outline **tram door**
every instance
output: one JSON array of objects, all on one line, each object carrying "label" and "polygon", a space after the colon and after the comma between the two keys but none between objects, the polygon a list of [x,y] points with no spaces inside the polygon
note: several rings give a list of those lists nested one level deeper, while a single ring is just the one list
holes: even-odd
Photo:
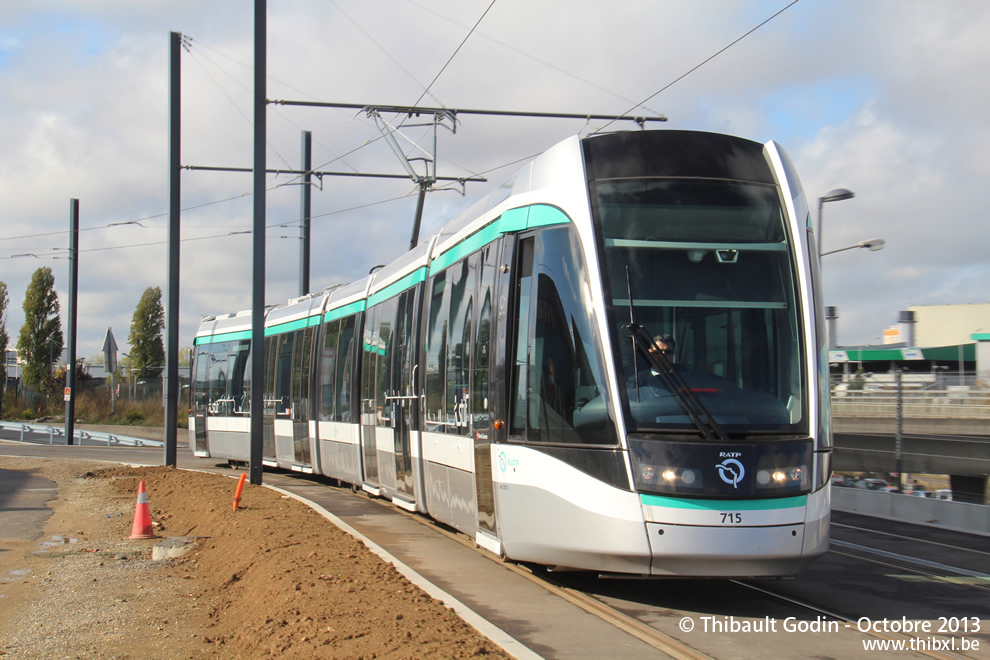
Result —
[{"label": "tram door", "polygon": [[394,334],[392,336],[393,346],[389,353],[390,359],[388,390],[392,395],[384,397],[389,408],[394,436],[395,486],[397,492],[414,499],[415,490],[412,466],[412,430],[418,407],[418,398],[415,394],[413,359],[415,345],[413,341],[417,299],[417,288],[412,288],[401,294],[398,299]]},{"label": "tram door", "polygon": [[[494,486],[494,476],[492,472],[492,445],[496,440],[497,426],[494,422],[498,417],[497,391],[499,382],[494,373],[497,361],[498,329],[504,322],[504,310],[499,305],[499,264],[511,262],[514,237],[506,237],[503,242],[504,262],[500,260],[500,242],[495,242],[482,249],[480,257],[480,273],[477,298],[479,306],[474,369],[472,371],[470,385],[476,480],[476,492],[478,515],[478,529],[497,538],[498,532],[496,521]],[[510,273],[506,273],[502,278],[509,279]]]},{"label": "tram door", "polygon": [[265,378],[263,384],[263,459],[277,460],[274,426],[278,408],[280,403],[275,397],[275,367],[279,348],[277,336],[265,337]]},{"label": "tram door", "polygon": [[208,390],[208,370],[211,362],[210,357],[210,351],[200,347],[195,360],[195,379],[192,397],[190,404],[191,411],[190,438],[194,453],[198,456],[208,456],[209,449],[207,440],[206,417]]},{"label": "tram door", "polygon": [[377,421],[382,411],[378,409],[376,398],[376,372],[379,337],[378,329],[379,323],[379,309],[375,307],[368,310],[365,321],[362,343],[361,390],[361,434],[360,439],[363,482],[373,490],[380,486],[376,436]]},{"label": "tram door", "polygon": [[495,429],[497,464],[492,466],[494,481],[494,504],[498,517],[498,538],[503,550],[509,552],[512,544],[527,534],[527,521],[532,513],[526,491],[513,485],[511,463],[515,452],[513,446],[523,442],[526,436],[526,404],[529,398],[527,369],[530,347],[529,336],[530,322],[533,312],[533,285],[535,238],[530,236],[506,237],[499,265],[497,285],[498,298],[495,367],[492,377],[494,394],[493,425]]}]

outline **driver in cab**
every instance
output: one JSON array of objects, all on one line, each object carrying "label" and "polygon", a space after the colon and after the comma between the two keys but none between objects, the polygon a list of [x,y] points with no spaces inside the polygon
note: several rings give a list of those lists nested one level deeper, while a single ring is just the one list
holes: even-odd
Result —
[{"label": "driver in cab", "polygon": [[[676,345],[675,341],[671,335],[665,333],[654,336],[649,352],[656,357],[658,361],[662,364],[662,359],[658,357],[661,353],[676,371],[682,371],[683,367],[674,363],[674,357],[676,349]],[[637,386],[642,386],[654,382],[659,374],[650,364],[649,368],[639,371],[637,378]]]}]

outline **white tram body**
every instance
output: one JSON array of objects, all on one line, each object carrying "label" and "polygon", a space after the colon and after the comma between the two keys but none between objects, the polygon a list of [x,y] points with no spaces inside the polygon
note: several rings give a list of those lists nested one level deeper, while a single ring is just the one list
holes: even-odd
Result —
[{"label": "white tram body", "polygon": [[[827,550],[831,439],[823,319],[817,282],[817,254],[806,197],[782,148],[724,135],[682,131],[640,131],[569,139],[548,150],[430,239],[365,279],[265,310],[264,464],[333,477],[452,526],[509,560],[596,571],[659,576],[755,577],[795,575]],[[197,335],[189,440],[197,455],[249,460],[250,312],[204,319]],[[677,347],[665,360],[651,356],[649,337],[671,334]]]}]

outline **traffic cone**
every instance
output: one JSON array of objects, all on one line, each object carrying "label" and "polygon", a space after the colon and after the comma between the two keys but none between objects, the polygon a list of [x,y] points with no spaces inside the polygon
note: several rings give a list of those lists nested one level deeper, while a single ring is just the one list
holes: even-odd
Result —
[{"label": "traffic cone", "polygon": [[146,491],[145,482],[142,480],[139,485],[137,501],[132,529],[132,535],[128,538],[132,540],[141,539],[149,539],[158,538],[153,532],[149,505]]}]

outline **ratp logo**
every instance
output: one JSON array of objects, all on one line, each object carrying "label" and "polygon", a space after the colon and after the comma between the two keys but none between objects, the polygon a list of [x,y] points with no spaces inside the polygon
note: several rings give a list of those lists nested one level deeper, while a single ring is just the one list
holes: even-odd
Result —
[{"label": "ratp logo", "polygon": [[504,473],[508,468],[514,468],[518,466],[519,462],[517,459],[511,459],[507,457],[504,451],[500,451],[498,456],[498,460],[499,466],[500,471]]},{"label": "ratp logo", "polygon": [[734,458],[728,458],[716,466],[718,470],[720,478],[726,483],[730,484],[736,489],[739,483],[745,475],[745,469],[742,463]]}]

